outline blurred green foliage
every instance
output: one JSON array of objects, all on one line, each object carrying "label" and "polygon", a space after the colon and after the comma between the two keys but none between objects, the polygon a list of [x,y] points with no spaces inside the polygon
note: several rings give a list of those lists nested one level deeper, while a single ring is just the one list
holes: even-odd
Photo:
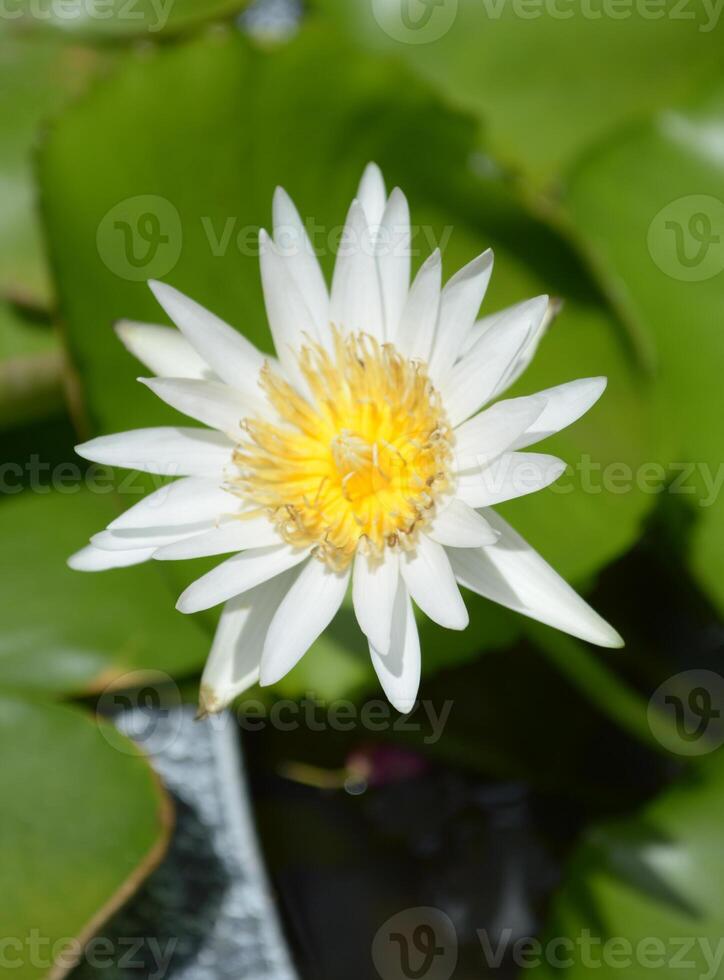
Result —
[{"label": "blurred green foliage", "polygon": [[[293,39],[269,45],[244,35],[238,22],[239,0],[136,4],[130,19],[127,4],[79,5],[76,18],[38,15],[51,8],[36,0],[0,24],[0,428],[24,483],[32,454],[73,462],[67,413],[81,436],[175,421],[175,414],[134,381],[141,370],[111,332],[115,318],[163,321],[144,280],[159,277],[189,293],[269,350],[256,252],[258,228],[269,225],[272,189],[282,183],[318,231],[315,243],[329,275],[344,214],[364,164],[374,158],[411,199],[416,264],[441,243],[447,275],[491,244],[497,259],[486,311],[546,291],[564,299],[564,310],[515,392],[524,393],[586,375],[608,375],[609,390],[591,414],[545,447],[572,463],[559,487],[511,503],[502,509],[555,566],[584,589],[638,543],[665,482],[691,466],[691,491],[672,498],[675,510],[689,504],[695,518],[683,557],[717,608],[724,609],[724,529],[720,313],[724,264],[724,83],[721,60],[722,32],[712,7],[663,2],[652,12],[643,2],[593,16],[590,3],[561,18],[549,3],[527,17],[510,1],[459,0],[454,18],[438,36],[414,36],[402,15],[403,0],[314,0]],[[18,486],[5,468],[0,506],[5,588],[0,599],[0,691],[0,730],[14,801],[0,810],[2,847],[36,861],[37,890],[23,882],[22,861],[7,863],[3,894],[22,894],[10,922],[20,931],[44,917],[53,936],[80,934],[91,917],[107,915],[126,876],[147,873],[149,851],[164,845],[158,793],[143,759],[117,752],[79,710],[53,701],[98,692],[130,670],[162,670],[179,679],[199,676],[214,617],[183,618],[173,610],[174,596],[198,569],[142,567],[89,576],[68,571],[64,559],[133,498],[89,490],[83,467],[63,486]],[[701,935],[717,936],[724,907],[705,879],[720,855],[721,758],[715,754],[644,811],[583,841],[549,926],[561,936],[604,922],[614,935],[667,935],[699,915]],[[464,664],[467,678],[482,651],[509,652],[512,673],[523,633],[599,710],[645,741],[643,701],[621,681],[611,664],[638,653],[594,656],[572,641],[533,631],[503,610],[469,596],[472,628],[460,635],[422,626],[427,685],[441,669]],[[555,746],[591,721],[568,691],[545,682],[555,719],[527,757],[510,707],[498,741],[466,718],[444,756],[501,775],[544,775],[540,756],[557,757],[556,785],[570,757]],[[375,682],[348,606],[323,639],[277,689],[294,698],[310,690],[327,699],[365,694]],[[174,231],[147,261],[130,261],[120,228],[134,229],[151,209]],[[533,671],[515,677],[530,712],[538,692]],[[634,477],[653,464],[664,476],[649,486]],[[599,475],[615,471],[634,478],[602,485]],[[113,842],[99,828],[115,818]]]}]

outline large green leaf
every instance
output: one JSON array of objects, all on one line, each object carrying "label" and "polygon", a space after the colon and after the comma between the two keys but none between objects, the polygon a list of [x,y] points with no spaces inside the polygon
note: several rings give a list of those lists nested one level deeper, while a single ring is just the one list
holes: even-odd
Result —
[{"label": "large green leaf", "polygon": [[145,37],[152,40],[158,36],[191,29],[207,20],[231,16],[245,6],[247,0],[109,0],[87,0],[69,5],[48,0],[23,0],[14,6],[14,15],[26,29],[50,30],[94,40],[140,37]]},{"label": "large green leaf", "polygon": [[0,919],[3,925],[3,971],[21,980],[65,975],[84,944],[121,903],[126,900],[162,858],[169,834],[170,804],[145,759],[131,742],[119,736],[111,727],[72,707],[30,703],[5,697],[0,700],[0,751],[3,761],[3,803],[0,812],[0,834],[3,856],[0,865]]},{"label": "large green leaf", "polygon": [[653,349],[657,365],[656,416],[673,444],[668,476],[681,500],[692,503],[699,518],[692,557],[694,570],[707,591],[724,609],[724,505],[721,485],[724,478],[721,425],[723,407],[721,369],[724,358],[724,333],[721,328],[724,257],[724,158],[720,151],[724,135],[724,84],[720,83],[705,99],[685,110],[666,112],[617,136],[583,161],[571,175],[566,207],[601,276],[623,313],[643,331]]},{"label": "large green leaf", "polygon": [[[267,55],[251,50],[243,38],[229,34],[137,58],[54,126],[40,160],[48,233],[70,345],[95,429],[109,431],[171,421],[176,416],[134,381],[142,370],[114,339],[110,326],[118,316],[154,321],[162,317],[142,278],[164,277],[236,325],[266,350],[270,345],[262,303],[256,248],[257,227],[268,223],[274,184],[284,184],[316,226],[315,242],[329,273],[335,240],[364,163],[373,158],[410,194],[419,260],[442,240],[448,274],[491,244],[497,246],[497,263],[488,310],[549,289],[568,298],[567,308],[520,388],[528,391],[587,374],[608,374],[611,391],[586,421],[551,443],[574,464],[586,452],[601,466],[613,461],[634,464],[646,455],[648,424],[639,374],[623,333],[592,287],[586,273],[560,239],[522,212],[499,183],[483,184],[466,166],[475,145],[475,122],[445,109],[399,65],[355,54],[334,37],[311,29],[285,49]],[[636,490],[624,495],[574,492],[540,494],[505,508],[537,546],[567,574],[583,580],[632,543],[650,500]],[[480,603],[479,627],[439,647],[452,658],[470,656],[478,647],[511,638],[509,620]],[[306,113],[313,104],[318,124],[310,135]]]},{"label": "large green leaf", "polygon": [[321,12],[342,26],[354,41],[404,60],[422,76],[433,82],[452,104],[473,111],[486,129],[486,147],[499,159],[538,183],[555,177],[578,152],[622,120],[631,119],[691,92],[709,76],[719,61],[724,23],[719,23],[719,10],[698,4],[682,5],[680,1],[593,0],[582,3],[541,0],[442,0],[436,4],[418,0],[371,0],[363,3],[344,0],[316,0]]},{"label": "large green leaf", "polygon": [[16,471],[5,473],[10,495],[0,503],[0,533],[3,543],[1,563],[4,587],[0,601],[0,688],[43,691],[57,694],[80,693],[100,690],[132,670],[161,671],[180,676],[198,668],[208,652],[208,639],[200,624],[174,612],[172,595],[163,579],[163,570],[156,564],[91,574],[73,571],[66,567],[66,557],[85,545],[90,535],[104,527],[117,512],[109,481],[92,472],[82,479],[96,481],[84,488],[72,463],[54,469],[56,491],[45,485],[47,475],[36,475],[35,488],[15,495]]},{"label": "large green leaf", "polygon": [[[724,873],[724,852],[721,846],[721,813],[724,802],[724,769],[720,752],[687,773],[682,781],[629,819],[588,831],[570,865],[543,939],[543,952],[533,950],[543,962],[533,973],[536,978],[562,976],[572,980],[590,976],[592,970],[603,980],[625,975],[638,976],[678,975],[689,980],[722,976],[722,930],[724,926],[720,882]],[[570,965],[561,969],[560,960],[570,960]]]},{"label": "large green leaf", "polygon": [[68,100],[82,91],[88,79],[98,68],[101,58],[97,52],[75,45],[65,45],[52,38],[29,37],[11,30],[6,20],[0,23],[0,117],[3,123],[0,138],[0,206],[3,216],[0,232],[0,293],[33,306],[47,305],[50,300],[50,285],[43,254],[41,235],[35,211],[36,204],[32,173],[32,156],[41,122],[60,109]]}]

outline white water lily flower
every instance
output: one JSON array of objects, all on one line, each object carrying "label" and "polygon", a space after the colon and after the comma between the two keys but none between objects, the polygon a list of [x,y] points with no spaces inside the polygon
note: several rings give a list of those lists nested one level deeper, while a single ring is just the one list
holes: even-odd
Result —
[{"label": "white water lily flower", "polygon": [[354,609],[384,691],[399,711],[412,709],[420,680],[420,645],[412,604],[443,627],[462,631],[469,621],[459,585],[535,619],[601,646],[621,646],[620,637],[490,506],[547,486],[561,474],[565,464],[551,456],[520,451],[580,418],[604,392],[605,378],[581,379],[529,396],[490,403],[518,378],[530,361],[549,319],[549,298],[541,296],[475,322],[492,270],[492,252],[484,252],[442,286],[439,250],[430,255],[410,285],[409,213],[406,199],[398,188],[388,198],[379,168],[369,164],[350,209],[329,293],[300,216],[284,190],[276,190],[273,208],[274,238],[260,234],[262,286],[278,361],[264,355],[234,329],[168,285],[151,283],[155,296],[177,328],[123,322],[117,329],[127,348],[157,376],[141,380],[163,400],[206,426],[140,429],[94,439],[76,448],[80,455],[95,462],[179,477],[129,509],[69,560],[72,568],[93,571],[144,562],[232,554],[182,593],[177,608],[188,614],[225,603],[202,682],[202,711],[217,711],[254,683],[274,684],[293,667],[339,611],[351,580]]}]

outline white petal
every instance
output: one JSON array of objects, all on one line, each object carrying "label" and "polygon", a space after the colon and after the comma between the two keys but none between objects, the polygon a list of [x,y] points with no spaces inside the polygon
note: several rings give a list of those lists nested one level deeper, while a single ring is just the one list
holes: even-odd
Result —
[{"label": "white petal", "polygon": [[514,399],[499,402],[460,425],[455,431],[455,451],[456,465],[458,469],[484,464],[512,447],[524,432],[534,423],[545,407],[545,400],[536,395],[529,398]]},{"label": "white petal", "polygon": [[105,550],[116,551],[156,548],[164,546],[207,531],[213,529],[213,523],[206,521],[181,525],[121,530],[117,531],[107,530],[98,533],[92,536],[91,542],[94,546]]},{"label": "white petal", "polygon": [[436,515],[426,533],[435,541],[442,545],[461,548],[476,547],[494,543],[498,536],[485,519],[461,500],[453,499],[447,506]]},{"label": "white petal", "polygon": [[317,333],[320,339],[325,338],[328,330],[329,312],[329,295],[320,266],[304,225],[294,204],[289,196],[281,187],[277,187],[273,199],[273,217],[274,239],[279,254],[284,258],[289,272],[317,328]]},{"label": "white petal", "polygon": [[215,712],[220,710],[258,681],[261,656],[265,637],[274,614],[282,598],[294,580],[296,572],[292,570],[281,574],[240,596],[235,597],[224,606],[200,685],[200,709],[204,712]]},{"label": "white petal", "polygon": [[[550,325],[560,311],[562,304],[558,298],[550,298],[546,311],[537,330],[533,331],[527,340],[514,364],[494,394],[499,395],[505,388],[511,386],[525,370],[535,354],[542,338]],[[464,347],[463,354],[470,350],[483,334],[503,315],[510,317],[525,307],[525,303],[519,303],[502,311],[483,318],[477,322],[472,330]]]},{"label": "white petal", "polygon": [[190,585],[182,594],[177,603],[176,608],[183,613],[191,613],[210,608],[235,596],[241,594],[308,558],[308,551],[294,550],[286,545],[274,547],[240,553],[225,561]]},{"label": "white petal", "polygon": [[138,380],[149,388],[162,400],[186,415],[229,435],[233,439],[241,436],[241,422],[245,417],[254,416],[264,411],[264,407],[252,393],[248,395],[221,382],[178,378],[139,378]]},{"label": "white petal", "polygon": [[240,389],[251,389],[255,384],[265,360],[264,355],[240,333],[202,306],[169,285],[152,280],[148,282],[157,300],[171,319],[176,324],[196,350],[219,378]]},{"label": "white petal", "polygon": [[371,659],[386,696],[395,708],[403,714],[410,713],[415,703],[419,687],[421,670],[420,641],[411,601],[403,583],[400,579],[396,593],[392,623],[390,648],[388,654],[383,654],[370,644]]},{"label": "white petal", "polygon": [[262,229],[259,236],[261,277],[267,316],[278,357],[289,379],[298,386],[301,382],[296,353],[305,341],[305,336],[312,339],[317,337],[317,327],[299,289],[293,279],[286,261],[278,252],[266,232]]},{"label": "white petal", "polygon": [[222,525],[162,547],[153,555],[160,560],[177,560],[211,556],[251,549],[263,548],[283,544],[283,540],[271,522],[265,517],[250,519],[239,519],[228,521]]},{"label": "white petal", "polygon": [[410,219],[408,203],[400,188],[395,188],[390,196],[384,211],[376,242],[376,252],[379,276],[381,286],[386,337],[390,342],[395,340],[410,287]]},{"label": "white petal", "polygon": [[486,507],[535,492],[545,488],[557,480],[566,468],[566,463],[558,458],[547,454],[513,452],[502,454],[489,465],[465,471],[457,476],[456,496],[472,508]]},{"label": "white petal", "polygon": [[620,635],[593,610],[524,539],[493,511],[484,514],[501,536],[497,544],[477,551],[469,550],[451,551],[450,556],[455,574],[462,585],[485,597],[532,618],[595,644],[607,647],[616,647],[624,645]]},{"label": "white petal", "polygon": [[267,634],[262,655],[260,681],[263,686],[274,684],[289,672],[334,618],[343,601],[350,575],[349,569],[343,572],[336,572],[313,558],[306,565],[283,599],[273,618]]},{"label": "white petal", "polygon": [[363,208],[367,222],[372,227],[378,226],[382,220],[387,198],[384,179],[379,167],[374,163],[369,163],[364,170],[358,189],[357,198]]},{"label": "white petal", "polygon": [[421,266],[410,289],[394,342],[399,351],[410,358],[415,358],[427,362],[431,355],[440,305],[442,265],[440,252],[437,248]]},{"label": "white petal", "polygon": [[514,442],[512,448],[525,448],[567,427],[586,413],[601,396],[607,385],[607,379],[602,377],[577,380],[544,390],[532,396],[508,400],[507,404],[524,403],[534,400],[543,399],[544,409],[539,415]]},{"label": "white petal", "polygon": [[522,350],[538,327],[547,307],[547,296],[528,301],[514,312],[505,311],[480,338],[476,344],[451,370],[440,386],[441,392],[450,421],[455,426],[471,415],[492,398],[505,386],[512,367],[516,364]]},{"label": "white petal", "polygon": [[177,328],[120,320],[115,325],[115,330],[127,350],[131,353],[156,375],[213,380],[214,375],[211,369],[191,345],[184,335]]},{"label": "white petal", "polygon": [[92,545],[88,545],[71,556],[67,561],[68,566],[73,570],[89,572],[101,571],[116,568],[132,566],[148,561],[153,555],[154,549],[137,550],[114,552],[97,548]]},{"label": "white petal", "polygon": [[353,588],[353,604],[358,623],[362,631],[373,645],[382,653],[386,653],[389,648],[392,616],[399,575],[399,558],[397,552],[386,548],[382,560],[366,556],[358,552],[354,565]]},{"label": "white petal", "polygon": [[439,544],[420,534],[414,552],[402,554],[400,561],[400,569],[402,577],[413,600],[428,617],[440,625],[449,629],[462,630],[468,625],[468,615],[461,595],[457,586],[444,548]]},{"label": "white petal", "polygon": [[445,286],[442,292],[436,335],[429,367],[430,377],[438,384],[445,379],[460,353],[464,342],[476,319],[491,276],[493,264],[493,254],[491,250],[487,250],[453,276]]},{"label": "white petal", "polygon": [[168,484],[149,494],[122,514],[108,525],[110,530],[116,530],[154,526],[158,527],[203,521],[214,521],[224,516],[238,513],[244,505],[241,499],[223,488],[218,482],[200,477],[186,477]]},{"label": "white petal", "polygon": [[347,333],[362,331],[381,341],[385,340],[383,312],[380,284],[373,242],[364,212],[359,202],[355,200],[350,208],[336,260],[331,293],[330,320],[338,328]]},{"label": "white petal", "polygon": [[227,437],[220,433],[200,428],[167,427],[134,430],[98,437],[75,447],[75,451],[83,458],[99,463],[168,476],[203,476],[213,479],[222,475],[225,467],[230,463],[234,445]]}]

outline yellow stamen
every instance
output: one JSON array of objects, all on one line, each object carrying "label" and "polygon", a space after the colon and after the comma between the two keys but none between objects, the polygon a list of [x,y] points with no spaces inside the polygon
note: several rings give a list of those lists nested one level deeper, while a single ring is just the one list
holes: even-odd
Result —
[{"label": "yellow stamen", "polygon": [[357,549],[380,557],[385,547],[411,547],[418,530],[431,520],[439,497],[449,490],[452,433],[438,395],[421,364],[404,359],[390,344],[381,345],[367,334],[345,335],[333,331],[333,354],[312,341],[299,352],[299,367],[309,390],[306,398],[265,364],[260,381],[280,420],[246,419],[243,425],[245,436],[233,455],[239,472],[231,483],[245,499],[266,509],[286,540],[298,547],[313,547],[317,556],[336,568],[344,568],[352,559]]}]

